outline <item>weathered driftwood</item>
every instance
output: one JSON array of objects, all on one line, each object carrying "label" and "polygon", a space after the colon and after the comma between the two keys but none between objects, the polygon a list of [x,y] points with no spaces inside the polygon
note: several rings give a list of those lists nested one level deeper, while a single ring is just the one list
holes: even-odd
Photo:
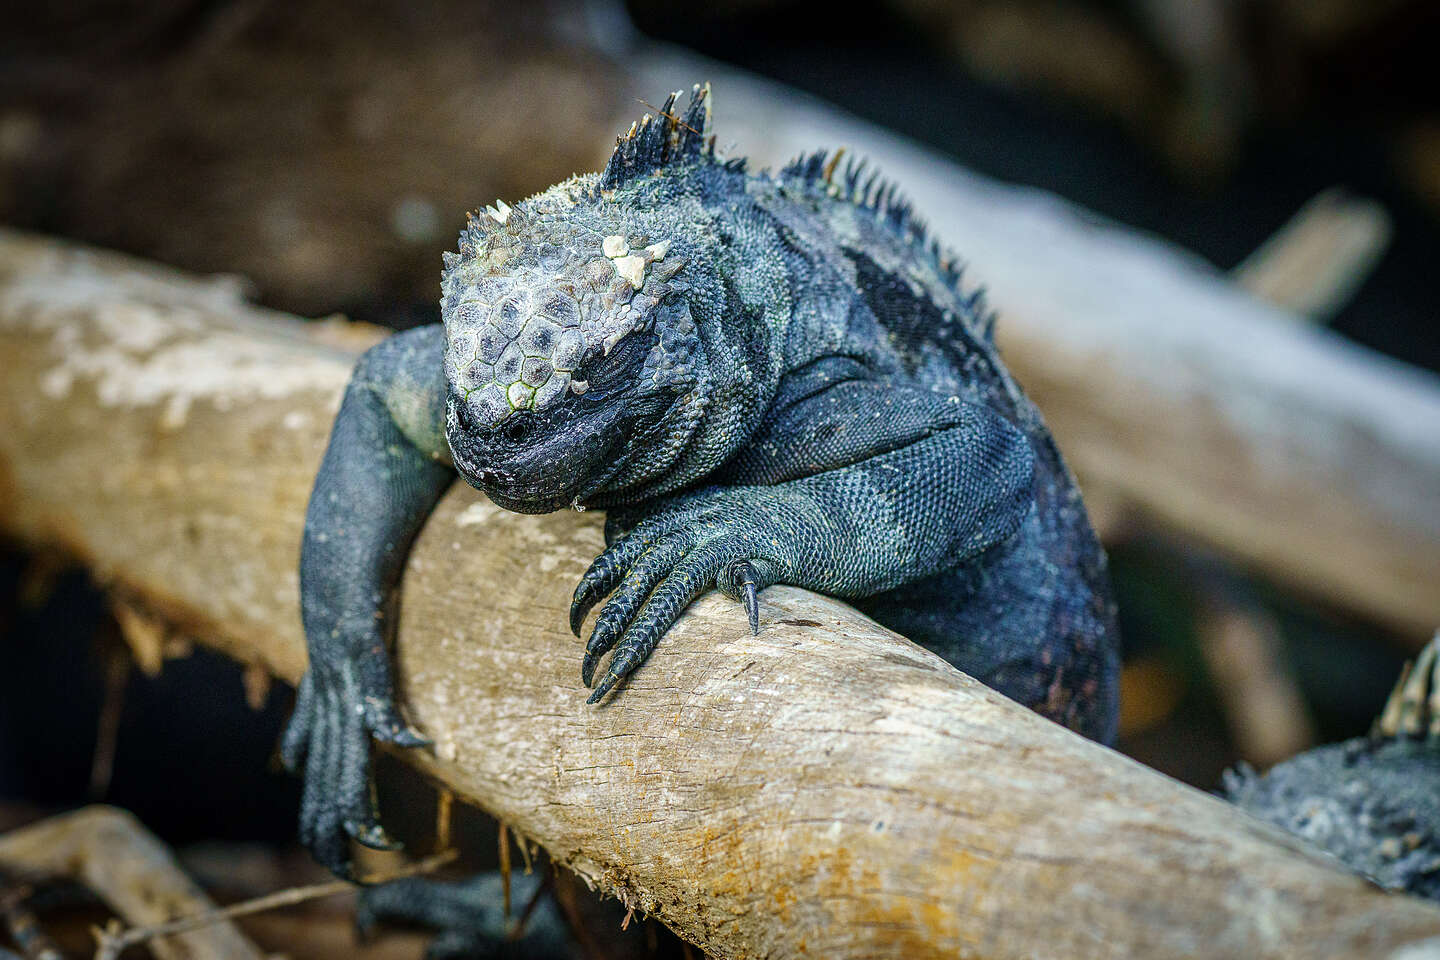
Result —
[{"label": "weathered driftwood", "polygon": [[1105,505],[1102,517],[1126,511],[1205,542],[1242,562],[1337,605],[1354,608],[1408,633],[1418,649],[1440,620],[1440,398],[1440,377],[1382,357],[1240,290],[1232,280],[1183,250],[1100,218],[1043,191],[1006,185],[973,173],[919,145],[780,85],[687,54],[652,51],[629,58],[635,74],[626,92],[647,97],[706,76],[716,91],[716,129],[757,165],[777,166],[801,152],[839,145],[868,160],[903,188],[936,235],[967,259],[1001,311],[997,334],[1006,360],[1046,417],[1094,505]]},{"label": "weathered driftwood", "polygon": [[[69,877],[87,886],[130,924],[141,927],[161,924],[177,916],[215,911],[215,904],[184,872],[168,849],[129,813],[112,807],[92,806],[0,835],[0,863],[10,868]],[[228,918],[218,917],[203,927],[149,940],[149,946],[160,960],[259,960],[264,955]]]},{"label": "weathered driftwood", "polygon": [[[407,708],[438,747],[410,758],[595,883],[658,917],[718,957],[1395,956],[1403,945],[1440,940],[1440,907],[1386,895],[1242,813],[1034,716],[841,604],[788,588],[764,593],[762,634],[752,638],[737,605],[711,595],[691,610],[613,703],[587,708],[577,675],[580,645],[564,627],[569,590],[601,541],[594,515],[513,516],[459,486],[422,533],[407,571],[398,654]],[[199,638],[293,680],[303,668],[295,563],[306,495],[353,352],[320,343],[310,327],[244,305],[230,286],[55,242],[0,234],[0,525],[28,541],[73,549],[107,582]]]},{"label": "weathered driftwood", "polygon": [[1342,188],[1334,187],[1321,192],[1301,207],[1292,218],[1230,272],[1231,279],[1248,292],[1291,313],[1297,321],[1326,322],[1335,316],[1352,298],[1383,257],[1394,230],[1391,216],[1378,201],[1349,196]]}]

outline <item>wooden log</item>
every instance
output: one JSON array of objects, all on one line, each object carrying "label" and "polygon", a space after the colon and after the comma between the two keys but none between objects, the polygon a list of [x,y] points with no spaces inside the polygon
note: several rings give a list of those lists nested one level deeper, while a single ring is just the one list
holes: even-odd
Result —
[{"label": "wooden log", "polygon": [[[87,886],[119,916],[135,927],[159,925],[182,915],[210,913],[217,907],[185,873],[170,850],[127,812],[112,807],[97,805],[47,819],[0,835],[0,863],[10,869],[67,877]],[[228,918],[218,916],[204,927],[150,940],[152,953],[161,960],[260,960],[264,955]]]},{"label": "wooden log", "polygon": [[[1285,834],[1026,711],[838,602],[784,587],[764,592],[761,635],[751,637],[739,606],[712,594],[689,611],[613,703],[587,708],[577,672],[581,647],[565,627],[569,590],[602,541],[594,513],[514,516],[460,485],[445,500],[420,537],[406,573],[397,656],[406,706],[437,747],[407,757],[599,887],[656,916],[716,957],[1034,957],[1038,956],[1385,957],[1421,942],[1440,949],[1440,906],[1385,894]],[[243,304],[234,287],[54,241],[0,232],[0,527],[31,543],[64,546],[86,560],[103,581],[202,640],[293,681],[304,667],[295,567],[306,495],[354,352],[322,343],[311,326]]]}]

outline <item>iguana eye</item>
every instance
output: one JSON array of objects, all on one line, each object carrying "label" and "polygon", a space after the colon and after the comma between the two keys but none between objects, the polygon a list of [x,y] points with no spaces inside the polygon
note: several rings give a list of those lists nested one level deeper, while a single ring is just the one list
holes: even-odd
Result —
[{"label": "iguana eye", "polygon": [[581,368],[575,372],[574,378],[589,383],[591,388],[608,386],[621,380],[632,371],[648,350],[653,339],[637,332],[620,339],[608,355],[594,355],[582,363]]},{"label": "iguana eye", "polygon": [[505,439],[513,443],[523,442],[533,431],[534,423],[534,417],[512,415],[506,419],[499,429]]}]

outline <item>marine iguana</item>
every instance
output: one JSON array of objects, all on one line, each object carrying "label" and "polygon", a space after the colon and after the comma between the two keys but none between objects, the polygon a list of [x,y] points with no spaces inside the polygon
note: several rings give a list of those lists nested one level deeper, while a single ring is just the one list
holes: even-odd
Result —
[{"label": "marine iguana", "polygon": [[836,153],[806,155],[773,175],[716,154],[708,87],[695,86],[682,116],[675,95],[629,128],[601,173],[576,176],[511,207],[502,201],[469,218],[455,253],[444,254],[440,323],[395,335],[364,354],[349,383],[309,502],[300,563],[302,610],[310,661],[282,747],[289,768],[305,768],[300,837],[324,865],[345,872],[349,837],[371,846],[388,845],[369,787],[370,737],[409,747],[427,743],[398,712],[386,646],[398,581],[411,541],[457,473],[503,508],[535,514],[574,506],[606,509],[606,546],[576,587],[570,621],[577,635],[589,611],[608,595],[586,644],[580,674],[588,686],[604,654],[612,655],[589,700],[594,703],[645,661],[682,609],[712,586],[746,604],[752,629],[759,630],[756,592],[781,582],[842,598],[1008,696],[1096,740],[1113,739],[1117,710],[1117,640],[1105,562],[1075,484],[1040,416],[1002,364],[992,339],[994,315],[890,183]]},{"label": "marine iguana", "polygon": [[1384,887],[1440,901],[1440,636],[1438,632],[1412,664],[1407,664],[1369,735],[1315,748],[1276,765],[1263,776],[1244,764],[1224,775],[1224,795],[1239,807],[1311,842]]}]

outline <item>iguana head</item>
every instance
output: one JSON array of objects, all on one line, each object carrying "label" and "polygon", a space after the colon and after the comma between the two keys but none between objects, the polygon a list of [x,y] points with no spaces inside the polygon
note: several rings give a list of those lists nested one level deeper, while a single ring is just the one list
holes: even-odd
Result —
[{"label": "iguana head", "polygon": [[629,131],[603,174],[576,177],[513,206],[501,202],[470,218],[456,254],[448,254],[442,283],[448,392],[446,434],[458,472],[502,506],[525,512],[543,512],[571,504],[587,504],[646,486],[674,462],[702,417],[706,358],[689,304],[697,289],[710,286],[698,225],[679,217],[634,182],[639,170],[673,172],[684,163],[713,163],[701,144],[708,111],[706,91],[697,87],[684,119],[673,115],[673,94],[658,121],[647,117]]}]

